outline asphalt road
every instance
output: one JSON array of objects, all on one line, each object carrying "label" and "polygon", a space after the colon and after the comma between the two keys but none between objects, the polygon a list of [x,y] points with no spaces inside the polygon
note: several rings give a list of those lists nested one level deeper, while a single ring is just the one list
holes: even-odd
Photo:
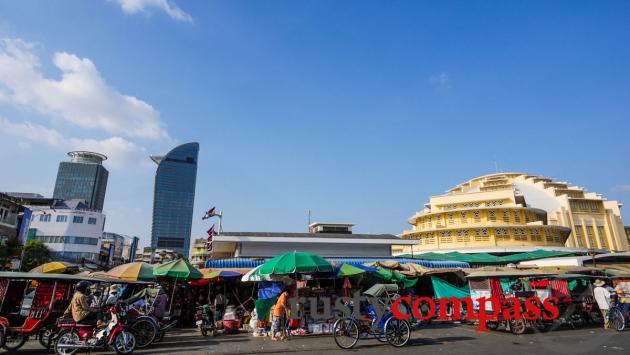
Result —
[{"label": "asphalt road", "polygon": [[[353,350],[343,350],[338,348],[331,336],[310,336],[294,337],[284,342],[274,342],[267,338],[255,338],[246,333],[204,338],[194,329],[175,330],[167,335],[163,342],[135,352],[135,354],[165,354],[184,353],[188,355],[215,354],[282,354],[301,353],[322,354],[377,353],[415,354],[419,352],[434,354],[478,354],[482,355],[495,354],[559,354],[566,355],[589,354],[628,354],[630,350],[630,331],[620,332],[598,328],[565,329],[547,333],[526,334],[519,336],[502,331],[478,332],[470,325],[436,324],[413,332],[411,342],[403,348],[394,348],[387,344],[382,344],[375,340],[360,341]],[[19,354],[46,354],[36,341],[29,341],[24,348],[19,350]]]}]

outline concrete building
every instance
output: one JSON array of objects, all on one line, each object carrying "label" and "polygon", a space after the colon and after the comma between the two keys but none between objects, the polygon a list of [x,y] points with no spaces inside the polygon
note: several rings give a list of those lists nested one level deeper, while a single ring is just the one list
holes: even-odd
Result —
[{"label": "concrete building", "polygon": [[70,200],[77,199],[86,201],[88,208],[97,211],[102,211],[104,202],[109,172],[102,166],[102,162],[108,158],[104,155],[97,153],[82,151],[75,151],[67,153],[71,157],[71,162],[60,162],[54,190],[53,198],[57,200]]},{"label": "concrete building", "polygon": [[[401,234],[402,239],[418,241],[412,252],[450,250],[469,252],[503,252],[507,253],[537,249],[571,250],[585,252],[595,250],[599,252],[628,250],[628,240],[625,234],[620,212],[620,204],[616,201],[608,201],[597,193],[586,192],[584,188],[573,186],[566,182],[555,182],[551,179],[519,173],[498,173],[475,178],[450,189],[446,194],[432,197],[423,210],[413,215],[408,221],[413,227]],[[395,253],[407,253],[412,251],[412,247],[397,247]]]},{"label": "concrete building", "polygon": [[110,267],[122,264],[124,261],[123,255],[123,251],[125,240],[124,236],[116,233],[104,232],[102,236],[101,242],[101,246],[100,257],[101,265]]},{"label": "concrete building", "polygon": [[191,252],[190,261],[192,265],[198,268],[202,268],[208,258],[209,254],[207,250],[208,242],[207,244],[207,239],[203,238],[198,238],[200,239],[195,239],[192,247]]},{"label": "concrete building", "polygon": [[152,253],[153,249],[150,247],[145,247],[142,252],[137,252],[135,256],[134,261],[140,261],[148,263],[156,264],[160,264],[180,258],[182,255],[177,252],[173,250],[163,249],[156,249],[152,258]]},{"label": "concrete building", "polygon": [[33,211],[33,216],[30,223],[29,238],[40,240],[51,250],[53,260],[63,260],[75,262],[87,261],[98,264],[105,221],[105,215],[100,212],[91,210],[86,201],[76,200],[69,201],[56,201],[50,208]]},{"label": "concrete building", "polygon": [[199,143],[186,143],[175,148],[163,156],[151,156],[152,160],[158,165],[155,176],[151,246],[154,250],[159,249],[165,249],[172,250],[185,256],[189,256],[190,246],[190,238],[194,203]]},{"label": "concrete building", "polygon": [[20,221],[19,214],[23,209],[16,198],[0,192],[0,244],[4,244],[9,239],[17,238],[19,233],[20,225]]},{"label": "concrete building", "polygon": [[[224,232],[213,238],[212,259],[231,258],[268,258],[283,253],[294,251],[300,251],[313,253],[325,257],[370,258],[383,258],[392,257],[392,246],[416,244],[414,240],[403,240],[392,234],[353,234],[351,228],[353,224],[325,223],[313,223],[309,229],[313,232],[305,233],[280,233],[258,232]],[[336,229],[344,226],[344,229]]]},{"label": "concrete building", "polygon": [[124,263],[131,262],[135,259],[137,253],[137,249],[139,241],[139,238],[134,236],[134,237],[127,238],[124,240],[123,247],[122,255]]}]

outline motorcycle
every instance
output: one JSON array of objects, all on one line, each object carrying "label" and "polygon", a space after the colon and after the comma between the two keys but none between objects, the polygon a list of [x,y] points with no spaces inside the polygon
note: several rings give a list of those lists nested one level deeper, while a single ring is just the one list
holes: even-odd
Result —
[{"label": "motorcycle", "polygon": [[128,355],[134,352],[136,345],[136,341],[133,333],[124,322],[125,316],[124,308],[119,304],[110,308],[109,311],[111,318],[108,324],[103,328],[96,328],[96,324],[82,324],[70,318],[65,318],[59,319],[57,326],[59,331],[54,337],[54,350],[57,355],[73,355],[80,350],[90,351],[99,349],[110,348],[118,354]]},{"label": "motorcycle", "polygon": [[213,320],[212,314],[210,311],[210,306],[208,305],[198,306],[195,316],[196,325],[198,326],[201,332],[202,336],[207,336],[210,331],[210,336],[215,336],[216,334],[215,324]]}]

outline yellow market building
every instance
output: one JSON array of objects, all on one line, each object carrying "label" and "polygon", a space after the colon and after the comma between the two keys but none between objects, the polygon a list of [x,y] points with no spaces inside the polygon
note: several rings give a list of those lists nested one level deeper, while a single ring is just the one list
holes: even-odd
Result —
[{"label": "yellow market building", "polygon": [[564,182],[555,182],[551,179],[519,173],[498,173],[475,178],[448,190],[446,194],[432,197],[423,210],[413,215],[408,221],[412,228],[403,232],[401,238],[418,240],[415,246],[396,246],[393,254],[435,251],[488,252],[508,253],[536,249],[572,250],[578,252],[628,251],[628,242],[620,212],[620,204],[616,201],[608,201],[600,195]]}]

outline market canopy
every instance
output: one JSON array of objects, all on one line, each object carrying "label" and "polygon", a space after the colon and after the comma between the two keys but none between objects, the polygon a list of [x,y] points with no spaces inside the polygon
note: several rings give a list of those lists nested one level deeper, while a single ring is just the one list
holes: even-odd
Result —
[{"label": "market canopy", "polygon": [[345,277],[357,276],[365,273],[366,271],[364,269],[344,263],[344,264],[337,265],[335,269],[335,275],[340,278]]},{"label": "market canopy", "polygon": [[377,272],[374,275],[383,282],[399,284],[402,284],[404,288],[412,287],[417,283],[418,279],[417,277],[408,277],[394,270],[386,268],[379,266],[376,267]]},{"label": "market canopy", "polygon": [[547,258],[555,257],[572,256],[575,254],[570,252],[557,251],[539,250],[534,251],[525,253],[521,253],[502,257],[500,259],[505,263],[513,263],[527,260],[531,260]]},{"label": "market canopy", "polygon": [[28,272],[39,273],[62,274],[74,270],[78,271],[78,265],[66,262],[56,261],[45,263],[34,268]]},{"label": "market canopy", "polygon": [[334,272],[334,268],[330,262],[319,256],[311,253],[295,251],[278,255],[264,263],[259,270],[260,275],[282,275],[304,273],[329,273]]},{"label": "market canopy", "polygon": [[435,296],[435,297],[440,298],[452,298],[450,297],[461,298],[470,297],[470,289],[468,285],[462,287],[458,287],[437,276],[430,276]]},{"label": "market canopy", "polygon": [[440,253],[428,252],[427,253],[415,254],[414,255],[408,254],[401,255],[401,257],[409,258],[432,261],[454,261],[478,264],[503,264],[507,263],[499,257],[486,253],[468,254],[457,252]]},{"label": "market canopy", "polygon": [[131,263],[123,264],[116,267],[108,271],[106,274],[107,277],[113,277],[125,280],[136,281],[154,281],[155,277],[153,274],[154,268],[150,264],[142,262],[133,262]]},{"label": "market canopy", "polygon": [[178,279],[198,279],[203,278],[203,274],[189,263],[186,259],[177,259],[164,264],[160,266],[155,268],[153,272],[154,276],[166,277]]}]

